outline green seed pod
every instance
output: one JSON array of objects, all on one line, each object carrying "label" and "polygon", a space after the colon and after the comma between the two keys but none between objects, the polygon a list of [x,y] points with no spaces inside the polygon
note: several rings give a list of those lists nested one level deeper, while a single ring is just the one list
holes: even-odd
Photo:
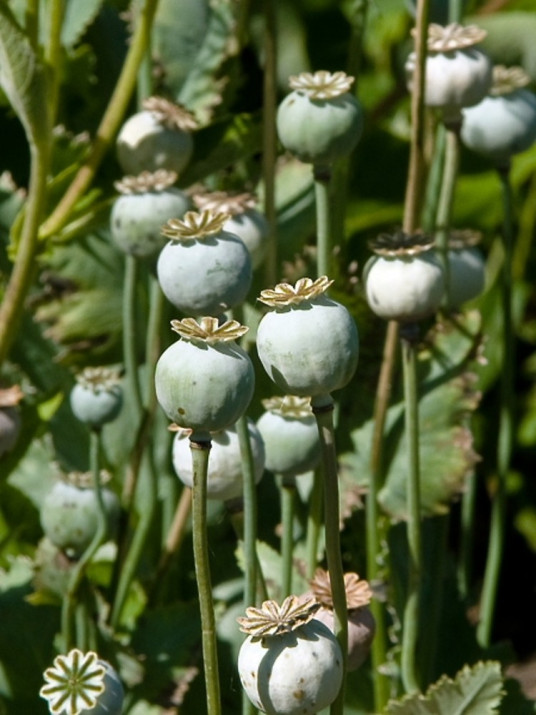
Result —
[{"label": "green seed pod", "polygon": [[320,445],[316,420],[312,412],[309,399],[289,395],[282,398],[272,398],[262,401],[266,411],[258,420],[257,427],[265,444],[266,456],[266,468],[275,474],[289,475],[296,476],[315,469],[320,459]]},{"label": "green seed pod", "polygon": [[199,210],[210,210],[216,213],[222,213],[230,215],[222,226],[224,230],[238,236],[244,243],[250,254],[253,269],[259,267],[265,256],[269,231],[268,223],[264,215],[256,209],[256,200],[253,194],[246,192],[235,194],[220,191],[214,192],[197,194],[193,199],[195,204]]},{"label": "green seed pod", "polygon": [[498,65],[494,70],[494,81],[490,96],[486,97],[476,106],[464,110],[461,139],[467,147],[493,161],[496,165],[507,166],[514,155],[528,149],[536,140],[536,95],[523,87],[530,82],[530,77],[520,68],[508,68]]},{"label": "green seed pod", "polygon": [[70,395],[70,404],[75,417],[92,428],[99,428],[106,423],[112,421],[118,416],[122,406],[122,393],[117,372],[106,368],[94,368],[90,367],[84,369],[81,374],[77,376],[77,383],[73,388]]},{"label": "green seed pod", "polygon": [[[473,25],[464,27],[454,22],[446,27],[431,23],[428,32],[428,52],[426,60],[425,85],[425,104],[430,107],[441,109],[445,123],[458,122],[461,118],[461,108],[473,106],[482,100],[488,92],[492,81],[492,62],[486,55],[475,47],[486,36],[486,32]],[[406,63],[406,70],[409,88],[412,88],[416,59],[415,53],[411,53]]]},{"label": "green seed pod", "polygon": [[183,428],[204,432],[215,432],[229,427],[244,413],[253,395],[254,385],[254,370],[249,356],[235,341],[248,330],[234,321],[228,321],[220,326],[215,318],[205,317],[198,322],[190,318],[172,321],[172,328],[182,337],[162,354],[156,365],[155,378],[156,395],[160,405],[170,420]]},{"label": "green seed pod", "polygon": [[314,74],[304,73],[290,78],[289,83],[292,91],[280,104],[277,114],[277,129],[280,140],[284,147],[303,162],[319,165],[329,164],[338,158],[348,155],[356,145],[361,135],[363,127],[363,111],[361,105],[349,91],[354,80],[343,72],[334,72],[319,71]]},{"label": "green seed pod", "polygon": [[[239,441],[235,425],[211,434],[211,449],[208,467],[207,488],[207,498],[215,500],[227,501],[240,497],[243,492],[243,463]],[[172,455],[173,466],[177,475],[183,484],[189,487],[193,487],[193,469],[189,435],[188,430],[178,430],[173,440]],[[265,459],[264,443],[261,434],[252,421],[248,419],[248,430],[255,471],[255,483],[259,482],[263,475]]]},{"label": "green seed pod", "polygon": [[[66,553],[69,558],[78,559],[90,544],[97,530],[99,509],[94,489],[90,484],[89,474],[72,473],[69,477],[69,481],[60,481],[55,484],[45,498],[40,511],[41,525],[45,534],[54,545]],[[108,488],[102,488],[102,494],[107,518],[108,536],[112,534],[116,527],[120,511],[119,500],[116,494]]]},{"label": "green seed pod", "polygon": [[440,261],[432,250],[433,243],[428,239],[421,236],[408,236],[401,232],[392,236],[382,235],[371,245],[376,253],[366,264],[363,275],[366,298],[371,310],[383,319],[402,322],[415,322],[432,315],[439,307],[443,298],[444,284],[443,271]]},{"label": "green seed pod", "polygon": [[223,225],[229,216],[225,214],[214,214],[208,210],[200,213],[187,212],[183,220],[170,220],[161,232],[170,239],[160,253],[157,264],[158,281],[166,298],[183,313],[194,315],[221,315],[224,311],[241,303],[249,291],[252,275],[251,259],[248,250],[238,236],[223,230]]},{"label": "green seed pod", "polygon": [[144,109],[129,118],[119,132],[117,139],[117,157],[124,174],[136,176],[144,171],[154,172],[160,169],[165,169],[180,174],[190,159],[193,151],[193,140],[190,133],[198,127],[192,115],[183,108],[159,97],[150,97],[143,102]]},{"label": "green seed pod", "polygon": [[161,231],[162,225],[172,218],[181,218],[191,205],[187,195],[171,185],[176,181],[177,173],[159,170],[153,173],[143,172],[135,177],[129,176],[114,185],[122,195],[116,199],[111,212],[110,227],[112,241],[124,253],[144,258],[155,254],[164,246],[166,240]]},{"label": "green seed pod", "polygon": [[77,649],[73,649],[66,655],[58,655],[55,659],[52,667],[46,669],[44,673],[45,684],[38,694],[48,702],[50,712],[60,715],[82,715],[87,712],[93,715],[121,715],[124,698],[124,690],[117,673],[109,663],[99,658],[95,652],[91,651],[85,653]]},{"label": "green seed pod", "polygon": [[295,285],[279,284],[272,290],[262,291],[259,300],[276,309],[264,315],[260,322],[257,333],[257,351],[264,368],[270,377],[282,391],[289,394],[307,397],[323,396],[343,387],[349,382],[357,366],[359,347],[358,332],[353,318],[344,306],[323,294],[332,282],[325,276],[313,281],[308,278],[301,278]]},{"label": "green seed pod", "polygon": [[453,232],[449,238],[448,260],[449,264],[448,277],[448,304],[454,308],[458,308],[464,303],[473,299],[483,292],[485,284],[485,261],[481,251],[475,244],[478,239],[477,235],[470,231]]},{"label": "green seed pod", "polygon": [[313,616],[319,605],[312,599],[302,600],[290,595],[279,607],[274,601],[265,601],[260,609],[252,608],[245,609],[248,617],[239,619],[241,630],[249,634],[239,650],[238,669],[242,685],[253,705],[269,715],[307,715],[316,713],[328,706],[335,700],[342,684],[343,660],[339,643],[330,629]]}]

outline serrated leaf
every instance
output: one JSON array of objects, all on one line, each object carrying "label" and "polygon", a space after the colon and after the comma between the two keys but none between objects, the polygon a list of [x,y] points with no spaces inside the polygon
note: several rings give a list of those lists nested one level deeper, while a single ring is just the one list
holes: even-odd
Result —
[{"label": "serrated leaf", "polygon": [[503,682],[500,663],[492,661],[480,662],[473,666],[466,665],[457,674],[453,680],[444,675],[422,695],[417,693],[405,697],[400,701],[388,703],[386,712],[392,715],[492,715],[496,713],[503,695]]},{"label": "serrated leaf", "polygon": [[17,23],[9,8],[3,2],[0,6],[0,83],[10,103],[23,125],[29,141],[36,146],[45,145],[50,135],[50,126],[46,96],[46,79],[43,67],[24,33]]},{"label": "serrated leaf", "polygon": [[62,44],[66,47],[72,47],[78,41],[95,18],[104,2],[104,0],[84,0],[84,3],[77,0],[68,0],[65,10],[65,14],[62,28],[61,37]]}]

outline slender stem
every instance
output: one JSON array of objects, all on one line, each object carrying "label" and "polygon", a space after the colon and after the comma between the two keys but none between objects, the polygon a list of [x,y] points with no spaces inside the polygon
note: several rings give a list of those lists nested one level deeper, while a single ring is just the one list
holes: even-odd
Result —
[{"label": "slender stem", "polygon": [[406,693],[420,689],[417,671],[417,646],[420,596],[422,573],[422,557],[420,495],[419,432],[416,363],[416,349],[417,337],[413,331],[419,332],[416,325],[405,325],[401,333],[405,407],[405,424],[408,461],[407,498],[407,533],[409,560],[408,589],[404,612],[401,663],[402,678]]},{"label": "slender stem", "polygon": [[25,17],[24,22],[27,36],[33,48],[36,49],[38,44],[39,32],[39,0],[27,0],[25,8]]},{"label": "slender stem", "polygon": [[424,98],[425,76],[428,24],[428,0],[417,0],[415,36],[415,44],[416,64],[413,79],[413,89],[411,97],[411,131],[410,154],[405,200],[404,215],[404,231],[409,234],[413,233],[419,224],[421,211],[422,189],[425,172],[425,119]]},{"label": "slender stem", "polygon": [[51,0],[49,4],[49,33],[47,45],[45,49],[45,60],[49,70],[49,79],[47,97],[51,124],[55,125],[58,107],[59,87],[61,83],[63,71],[61,35],[65,10],[65,0]]},{"label": "slender stem", "polygon": [[502,191],[503,211],[503,239],[504,255],[502,276],[503,348],[504,352],[500,383],[500,397],[499,430],[497,446],[497,472],[496,487],[492,499],[492,508],[487,560],[481,597],[480,620],[477,630],[477,639],[481,646],[486,647],[490,644],[496,604],[502,557],[504,549],[506,502],[506,482],[509,471],[514,438],[514,380],[515,348],[512,315],[512,260],[514,235],[513,216],[513,198],[508,169],[499,170]]},{"label": "slender stem", "polygon": [[283,476],[281,480],[281,523],[282,527],[281,546],[282,567],[281,582],[281,599],[285,598],[292,593],[293,554],[294,546],[294,505],[296,490],[295,476]]},{"label": "slender stem", "polygon": [[146,51],[150,38],[152,23],[159,0],[147,0],[141,13],[123,67],[114,91],[97,131],[89,156],[80,168],[66,192],[52,213],[41,227],[40,236],[46,237],[57,233],[67,221],[75,205],[90,186],[104,156],[110,147],[123,119],[136,84],[138,70]]},{"label": "slender stem", "polygon": [[276,14],[277,5],[275,0],[265,0],[263,4],[265,27],[264,43],[263,104],[263,163],[264,211],[269,227],[268,247],[265,262],[265,279],[266,285],[271,286],[277,282],[278,266],[277,221],[275,199],[275,179],[277,152],[276,112],[277,98],[277,45]]},{"label": "slender stem", "polygon": [[124,284],[123,293],[123,356],[129,392],[133,399],[133,408],[136,420],[139,420],[143,411],[143,403],[138,368],[138,347],[137,343],[139,319],[139,312],[137,308],[137,299],[138,259],[134,256],[128,254],[125,258]]},{"label": "slender stem", "polygon": [[[312,409],[316,419],[320,438],[324,468],[324,514],[326,538],[326,554],[333,601],[335,632],[340,645],[343,657],[343,673],[347,657],[348,639],[347,607],[340,539],[340,515],[338,473],[333,418],[333,401],[330,395],[318,396],[311,399]],[[344,711],[344,694],[345,686],[343,681],[338,695],[330,708],[330,715],[342,715]]]},{"label": "slender stem", "polygon": [[461,506],[460,558],[458,566],[458,588],[463,599],[467,599],[469,595],[470,585],[472,582],[474,537],[475,529],[476,491],[477,480],[473,473],[466,481],[467,486],[462,496]]},{"label": "slender stem", "polygon": [[193,497],[192,520],[194,557],[201,616],[203,656],[208,715],[220,715],[221,709],[214,608],[213,603],[208,549],[206,504],[207,498],[207,480],[209,455],[211,444],[209,435],[199,437],[193,434],[190,439],[193,468]]},{"label": "slender stem", "polygon": [[164,309],[166,303],[156,275],[150,274],[149,279],[149,313],[146,334],[145,356],[146,370],[146,386],[144,396],[144,401],[148,412],[153,413],[157,405],[154,378],[154,373],[155,367],[162,350],[161,334],[163,321]]},{"label": "slender stem", "polygon": [[441,192],[441,185],[444,168],[445,149],[446,141],[446,129],[444,123],[440,122],[435,133],[433,151],[431,164],[427,179],[424,203],[422,215],[422,227],[424,231],[430,233],[435,231],[439,197]]},{"label": "slender stem", "polygon": [[313,169],[314,175],[316,214],[317,256],[317,276],[331,275],[332,253],[331,216],[330,196],[332,172],[330,167],[321,165],[314,165]]},{"label": "slender stem", "polygon": [[76,645],[73,635],[73,622],[77,605],[76,597],[89,563],[105,539],[107,531],[107,515],[102,493],[100,474],[100,452],[101,444],[100,430],[92,430],[90,436],[90,467],[93,478],[93,485],[97,508],[97,517],[96,530],[91,542],[74,567],[71,573],[67,590],[62,607],[62,630],[63,646],[67,651]]},{"label": "slender stem", "polygon": [[[399,335],[399,324],[395,321],[388,321],[383,356],[377,387],[373,420],[374,425],[371,450],[369,491],[365,502],[366,516],[366,534],[367,578],[372,585],[381,583],[382,575],[378,559],[381,549],[381,525],[378,498],[383,476],[382,459],[382,449],[386,416],[392,388],[392,382],[396,360]],[[382,674],[381,667],[386,663],[387,647],[387,635],[384,605],[374,598],[369,606],[376,621],[376,634],[372,644],[371,653],[374,676],[373,683],[376,712],[382,712],[390,696],[389,678]]]},{"label": "slender stem", "polygon": [[309,507],[307,521],[306,552],[307,554],[306,575],[309,580],[313,577],[318,564],[318,556],[320,535],[323,527],[323,498],[324,480],[321,468],[320,467],[315,470],[313,477],[313,483],[309,501]]},{"label": "slender stem", "polygon": [[46,186],[49,158],[49,145],[36,147],[30,144],[31,162],[28,196],[21,233],[14,266],[0,304],[0,367],[5,361],[18,331],[19,323],[25,299],[36,270],[36,257],[38,245],[37,233],[46,198]]},{"label": "slender stem", "polygon": [[119,574],[119,578],[111,613],[110,624],[115,631],[119,628],[124,607],[150,532],[157,503],[157,472],[152,451],[148,449],[145,453],[145,464],[141,471],[141,476],[145,478],[140,481],[138,486],[140,492],[143,485],[143,500],[140,499],[139,520],[136,526],[129,549]]},{"label": "slender stem", "polygon": [[445,286],[445,301],[447,309],[450,302],[449,288],[450,282],[450,270],[448,254],[449,250],[449,233],[451,226],[452,209],[459,163],[460,143],[459,135],[461,123],[446,125],[446,133],[445,152],[441,185],[435,225],[435,236],[439,256],[442,263]]},{"label": "slender stem", "polygon": [[177,553],[181,546],[185,536],[187,524],[190,517],[192,506],[192,492],[190,488],[185,486],[182,491],[176,507],[174,517],[167,536],[161,556],[149,590],[149,603],[154,605],[158,591],[169,568],[173,556]]}]

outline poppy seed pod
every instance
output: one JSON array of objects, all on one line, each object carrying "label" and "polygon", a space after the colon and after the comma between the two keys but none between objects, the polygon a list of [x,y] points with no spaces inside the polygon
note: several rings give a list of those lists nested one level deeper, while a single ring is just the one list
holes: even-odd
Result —
[{"label": "poppy seed pod", "polygon": [[325,292],[332,282],[324,276],[314,281],[309,278],[301,278],[294,286],[284,283],[278,285],[272,290],[263,290],[259,300],[274,309],[264,315],[259,324],[257,334],[257,351],[264,369],[281,390],[292,395],[314,397],[326,395],[345,386],[351,379],[357,366],[359,349],[358,331],[354,320],[346,308],[341,304],[326,296]]},{"label": "poppy seed pod", "polygon": [[359,102],[349,91],[354,79],[341,72],[319,71],[313,74],[304,73],[291,77],[289,81],[292,91],[280,104],[277,114],[277,129],[280,140],[284,147],[303,162],[321,165],[329,164],[341,156],[347,156],[357,144],[361,135],[363,126],[363,111]]}]

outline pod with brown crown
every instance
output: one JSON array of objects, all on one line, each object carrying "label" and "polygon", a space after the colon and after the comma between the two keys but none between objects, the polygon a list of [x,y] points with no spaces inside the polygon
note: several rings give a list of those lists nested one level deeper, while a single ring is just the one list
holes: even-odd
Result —
[{"label": "pod with brown crown", "polygon": [[180,174],[191,158],[193,151],[193,142],[192,133],[197,127],[197,122],[192,114],[181,106],[173,103],[164,98],[152,96],[143,101],[143,110],[131,116],[123,125],[118,134],[116,143],[117,157],[124,175],[137,175],[144,171],[154,172],[159,169],[165,169]]},{"label": "pod with brown crown", "polygon": [[356,145],[361,137],[363,126],[363,111],[361,105],[350,91],[354,78],[340,71],[333,73],[321,70],[313,74],[306,72],[290,77],[289,84],[292,91],[281,103],[277,112],[277,129],[280,140],[284,147],[303,162],[319,165],[330,164],[337,159],[348,155]]},{"label": "pod with brown crown", "polygon": [[343,675],[343,659],[339,643],[330,629],[314,617],[319,605],[314,598],[301,599],[295,596],[288,596],[280,606],[274,601],[265,601],[260,608],[251,607],[246,609],[247,616],[238,619],[241,630],[248,635],[239,651],[238,666],[241,683],[248,697],[256,708],[270,715],[311,715],[327,707],[335,700],[341,687]]},{"label": "pod with brown crown", "polygon": [[279,388],[287,394],[315,398],[324,397],[333,391],[342,388],[350,381],[357,367],[359,348],[358,331],[354,320],[347,309],[340,303],[328,297],[325,293],[333,281],[324,276],[315,280],[304,278],[299,279],[294,286],[286,283],[278,284],[275,288],[262,291],[259,300],[273,309],[264,315],[259,324],[257,334],[257,351],[264,369]]},{"label": "pod with brown crown", "polygon": [[136,176],[127,176],[114,184],[120,195],[113,204],[110,219],[110,232],[113,243],[124,253],[142,258],[154,255],[164,246],[166,239],[162,234],[161,228],[170,218],[181,218],[190,207],[190,200],[184,192],[173,186],[177,178],[177,173],[161,169],[155,172],[143,172]]},{"label": "pod with brown crown", "polygon": [[157,274],[159,283],[166,298],[179,310],[187,315],[201,316],[212,315],[217,316],[243,302],[249,290],[252,277],[252,266],[249,252],[241,239],[222,228],[229,215],[206,210],[201,212],[188,211],[182,220],[170,219],[161,231],[169,240],[160,253],[157,263]]},{"label": "pod with brown crown", "polygon": [[208,433],[225,429],[237,421],[245,412],[252,398],[254,389],[254,369],[248,354],[236,342],[248,329],[232,319],[220,325],[216,318],[204,317],[197,321],[191,318],[172,321],[172,328],[181,338],[166,349],[157,362],[155,373],[155,383],[157,400],[169,419],[180,427],[203,433],[203,439],[210,440]]}]

